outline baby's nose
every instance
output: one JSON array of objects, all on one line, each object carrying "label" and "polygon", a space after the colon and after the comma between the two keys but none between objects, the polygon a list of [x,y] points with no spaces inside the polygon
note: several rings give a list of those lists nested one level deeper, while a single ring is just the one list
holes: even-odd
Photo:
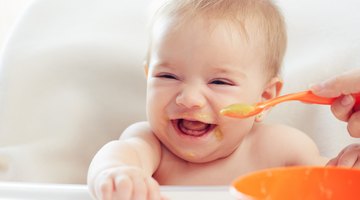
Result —
[{"label": "baby's nose", "polygon": [[181,106],[183,106],[187,108],[200,108],[204,106],[206,102],[206,99],[199,88],[195,86],[187,86],[182,89],[182,90],[178,95],[176,98],[176,103]]}]

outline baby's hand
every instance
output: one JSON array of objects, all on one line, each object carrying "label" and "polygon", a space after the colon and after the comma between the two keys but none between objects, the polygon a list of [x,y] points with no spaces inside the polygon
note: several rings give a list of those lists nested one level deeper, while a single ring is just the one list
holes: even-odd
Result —
[{"label": "baby's hand", "polygon": [[146,175],[141,169],[137,167],[122,166],[105,170],[99,174],[95,181],[94,189],[97,199],[106,200],[134,200],[132,199],[141,200],[158,200],[162,199],[160,193],[159,185],[153,178]]},{"label": "baby's hand", "polygon": [[360,168],[360,144],[353,144],[348,146],[339,153],[338,156],[330,160],[327,164],[327,166],[338,166],[356,168]]}]

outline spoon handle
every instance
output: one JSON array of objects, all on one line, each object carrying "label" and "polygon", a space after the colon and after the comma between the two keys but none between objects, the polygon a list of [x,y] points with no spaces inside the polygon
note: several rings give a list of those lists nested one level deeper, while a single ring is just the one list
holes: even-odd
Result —
[{"label": "spoon handle", "polygon": [[[269,100],[261,103],[257,104],[257,106],[264,107],[270,107],[274,106],[279,103],[287,101],[291,101],[296,100],[300,101],[304,103],[315,104],[330,105],[334,102],[336,98],[333,98],[321,97],[314,94],[310,91],[304,91],[302,92],[294,93],[281,96]],[[360,104],[360,93],[356,94],[352,94],[355,100],[355,104],[358,105]]]}]

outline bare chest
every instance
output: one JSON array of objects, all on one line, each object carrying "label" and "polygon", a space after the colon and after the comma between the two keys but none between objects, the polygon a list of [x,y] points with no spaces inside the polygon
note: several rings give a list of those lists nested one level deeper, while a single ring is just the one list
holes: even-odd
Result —
[{"label": "bare chest", "polygon": [[246,173],[264,168],[266,167],[260,164],[253,160],[246,157],[241,157],[241,156],[222,159],[209,163],[195,164],[197,163],[189,163],[185,161],[171,155],[165,155],[158,169],[154,174],[153,177],[158,181],[160,185],[228,185],[237,177]]}]

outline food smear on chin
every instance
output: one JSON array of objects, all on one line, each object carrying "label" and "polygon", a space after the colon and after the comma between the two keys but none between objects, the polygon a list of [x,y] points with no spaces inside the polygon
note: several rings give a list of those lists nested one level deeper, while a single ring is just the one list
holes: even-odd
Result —
[{"label": "food smear on chin", "polygon": [[187,152],[189,153],[186,153],[187,157],[191,158],[195,158],[195,154],[191,152]]},{"label": "food smear on chin", "polygon": [[223,134],[219,128],[216,128],[214,132],[214,135],[217,140],[217,141],[221,141],[223,138]]}]

